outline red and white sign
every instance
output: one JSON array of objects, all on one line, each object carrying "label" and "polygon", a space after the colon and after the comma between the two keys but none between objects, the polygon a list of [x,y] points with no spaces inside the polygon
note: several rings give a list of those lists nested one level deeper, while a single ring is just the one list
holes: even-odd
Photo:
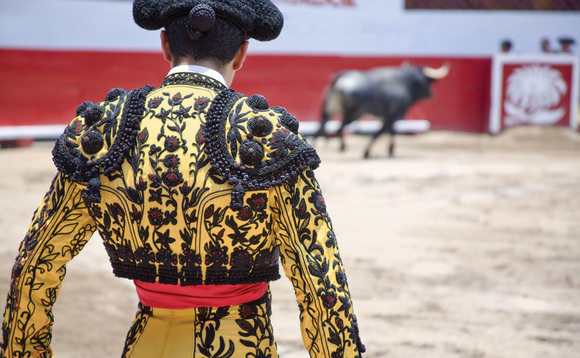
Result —
[{"label": "red and white sign", "polygon": [[497,133],[506,128],[519,125],[544,125],[569,126],[574,129],[578,129],[578,103],[580,99],[578,95],[579,71],[579,56],[558,54],[550,55],[515,55],[507,54],[494,56],[492,68],[492,95],[489,130],[493,134]]}]

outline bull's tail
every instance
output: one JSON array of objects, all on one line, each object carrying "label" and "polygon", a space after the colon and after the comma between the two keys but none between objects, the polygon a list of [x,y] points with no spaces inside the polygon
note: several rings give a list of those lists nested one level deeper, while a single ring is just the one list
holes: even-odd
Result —
[{"label": "bull's tail", "polygon": [[325,136],[325,126],[328,121],[335,115],[341,113],[341,94],[336,84],[342,73],[338,73],[332,80],[329,85],[325,88],[324,95],[321,108],[320,125],[318,130],[314,136],[315,138],[319,136]]}]

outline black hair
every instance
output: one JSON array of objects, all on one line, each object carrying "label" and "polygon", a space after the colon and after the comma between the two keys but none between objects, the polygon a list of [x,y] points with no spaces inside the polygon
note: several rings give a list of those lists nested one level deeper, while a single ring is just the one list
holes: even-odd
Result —
[{"label": "black hair", "polygon": [[185,57],[193,59],[197,61],[204,59],[213,59],[220,67],[231,61],[235,56],[240,47],[248,38],[239,28],[232,23],[218,16],[215,21],[215,25],[208,31],[203,33],[197,40],[193,40],[188,33],[186,26],[187,18],[187,14],[177,18],[165,27],[167,34],[169,46],[172,55],[177,59]]},{"label": "black hair", "polygon": [[511,50],[512,46],[512,44],[511,40],[505,39],[507,40],[502,40],[501,45],[502,50],[507,51]]}]

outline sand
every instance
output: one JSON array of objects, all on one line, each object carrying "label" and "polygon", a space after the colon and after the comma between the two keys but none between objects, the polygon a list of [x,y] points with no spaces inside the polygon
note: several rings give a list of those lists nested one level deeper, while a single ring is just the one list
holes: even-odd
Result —
[{"label": "sand", "polygon": [[[368,352],[364,357],[573,358],[580,355],[580,134],[564,128],[518,127],[497,135],[433,132],[397,137],[396,158],[386,157],[387,140],[383,137],[375,144],[369,160],[361,160],[368,137],[348,135],[346,152],[339,153],[337,139],[319,139],[313,142],[323,160],[317,172],[336,232],[364,342]],[[100,240],[96,235],[79,256],[68,265],[68,274],[54,310],[55,318],[53,345],[57,357],[118,357],[137,303],[132,283],[113,277]],[[31,147],[0,150],[0,305],[4,306],[12,262],[33,213],[55,172],[50,153],[52,143],[36,142]],[[307,357],[301,342],[296,304],[289,282],[285,277],[272,284],[275,333],[281,357],[289,358]]]}]

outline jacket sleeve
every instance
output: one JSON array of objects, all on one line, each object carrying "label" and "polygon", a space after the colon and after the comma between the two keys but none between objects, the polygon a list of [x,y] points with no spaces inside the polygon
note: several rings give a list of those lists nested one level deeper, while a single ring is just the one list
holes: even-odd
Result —
[{"label": "jacket sleeve", "polygon": [[359,357],[365,349],[360,340],[356,318],[353,308],[344,270],[333,229],[319,185],[312,169],[307,169],[301,173],[297,179],[281,187],[277,187],[276,206],[276,239],[285,273],[293,285],[300,311],[301,330],[304,344],[311,357]]},{"label": "jacket sleeve", "polygon": [[81,197],[81,186],[68,179],[64,174],[58,173],[53,181],[49,191],[36,211],[25,237],[20,246],[18,254],[12,270],[11,282],[2,327],[2,342],[0,348],[0,357],[52,357],[50,345],[53,320],[52,307],[55,302],[66,272],[65,264],[77,255],[91,237],[96,227]]}]

